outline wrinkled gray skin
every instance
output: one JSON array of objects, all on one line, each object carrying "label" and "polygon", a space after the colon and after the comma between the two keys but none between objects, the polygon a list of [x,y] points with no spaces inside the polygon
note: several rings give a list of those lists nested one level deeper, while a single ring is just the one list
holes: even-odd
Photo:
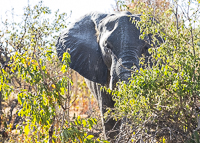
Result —
[{"label": "wrinkled gray skin", "polygon": [[[99,90],[101,86],[105,86],[108,88],[113,89],[117,81],[121,80],[128,81],[128,79],[131,75],[130,69],[135,65],[138,69],[140,67],[138,58],[143,54],[147,57],[149,55],[148,51],[149,45],[143,40],[139,39],[140,32],[132,22],[131,18],[139,20],[139,15],[133,15],[128,12],[121,12],[113,14],[91,13],[84,16],[80,19],[75,22],[72,26],[62,33],[58,40],[57,45],[57,52],[60,59],[61,59],[64,52],[68,51],[71,56],[71,60],[70,67],[86,78],[86,82],[91,91],[98,101],[99,107],[101,112],[103,127],[105,138],[109,137],[113,139],[117,132],[108,133],[112,129],[116,129],[120,126],[115,121],[111,119],[105,123],[102,115],[106,112],[106,107],[114,108],[114,103],[111,96],[107,92]],[[146,39],[148,42],[148,35]],[[114,127],[115,123],[117,125]]]}]

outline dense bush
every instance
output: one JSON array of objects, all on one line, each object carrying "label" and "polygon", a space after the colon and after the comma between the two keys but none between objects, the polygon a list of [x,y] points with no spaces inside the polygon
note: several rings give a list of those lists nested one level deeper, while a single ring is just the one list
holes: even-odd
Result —
[{"label": "dense bush", "polygon": [[[9,99],[11,94],[16,95],[19,99],[15,101],[19,104],[19,109],[15,115],[17,120],[11,121],[13,115],[11,111],[9,120],[5,112],[1,111],[1,119],[0,123],[1,127],[0,133],[0,140],[11,142],[65,142],[100,142],[100,139],[94,138],[94,136],[87,133],[97,124],[97,120],[93,118],[80,119],[80,117],[74,116],[72,120],[68,112],[77,98],[77,95],[73,95],[71,92],[72,83],[70,78],[70,72],[68,64],[70,61],[70,56],[67,52],[63,56],[62,62],[59,61],[55,49],[55,44],[60,33],[67,25],[66,21],[67,15],[66,13],[60,14],[57,10],[54,15],[53,15],[48,7],[43,6],[42,2],[41,2],[33,7],[29,6],[24,9],[24,14],[20,23],[14,23],[6,20],[0,33],[0,48],[1,52],[0,59],[1,64],[0,75],[0,95],[1,93],[0,103]],[[12,130],[16,130],[17,137],[13,135]],[[11,102],[11,109],[16,107]]]},{"label": "dense bush", "polygon": [[[199,15],[199,2],[193,1],[174,1],[166,12],[159,13],[160,9],[154,9],[144,3],[140,3],[133,11],[142,11],[141,22],[132,21],[136,22],[142,34],[141,38],[145,37],[147,33],[152,35],[153,43],[151,43],[152,47],[149,51],[152,55],[153,66],[151,68],[148,63],[145,69],[140,68],[139,70],[133,71],[133,75],[127,85],[123,82],[118,83],[118,88],[113,93],[115,104],[115,113],[112,114],[114,118],[123,120],[123,130],[119,136],[126,142],[135,142],[139,141],[150,142],[154,142],[158,141],[163,142],[199,142],[199,114],[200,108],[199,103],[200,99],[199,95],[200,87],[200,65],[199,36],[199,22],[197,18]],[[141,59],[141,64],[143,63],[144,59]],[[163,40],[159,39],[160,36]]]}]

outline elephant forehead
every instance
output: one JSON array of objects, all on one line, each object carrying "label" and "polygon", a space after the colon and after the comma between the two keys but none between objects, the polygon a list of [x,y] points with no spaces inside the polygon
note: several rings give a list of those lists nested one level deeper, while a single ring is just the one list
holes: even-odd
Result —
[{"label": "elephant forehead", "polygon": [[125,13],[119,13],[115,14],[112,14],[108,15],[103,19],[101,21],[99,25],[101,27],[99,28],[106,27],[110,28],[110,26],[113,26],[118,23],[123,24],[125,27],[125,25],[129,25],[133,24],[133,20],[139,21],[140,19],[140,15],[128,15]]},{"label": "elephant forehead", "polygon": [[[98,28],[101,34],[100,33],[101,38],[105,40],[116,41],[126,41],[131,42],[132,40],[130,39],[139,39],[139,37],[140,33],[138,28],[136,27],[134,23],[132,23],[133,18],[138,20],[139,18],[138,16],[122,15],[118,14],[120,15],[115,15],[107,16],[107,17],[103,19]],[[102,44],[104,43],[99,43]]]}]

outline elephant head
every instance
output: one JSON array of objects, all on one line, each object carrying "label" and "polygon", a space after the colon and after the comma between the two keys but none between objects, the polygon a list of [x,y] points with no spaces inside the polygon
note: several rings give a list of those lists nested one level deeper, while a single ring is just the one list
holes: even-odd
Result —
[{"label": "elephant head", "polygon": [[108,84],[111,89],[114,85],[119,79],[123,80],[127,80],[131,73],[129,69],[131,69],[134,65],[139,69],[139,57],[147,52],[148,47],[144,40],[139,39],[140,32],[132,22],[132,18],[139,20],[139,15],[133,15],[127,12],[120,12],[115,14],[111,14],[91,13],[86,15],[72,25],[72,26],[62,33],[58,40],[57,45],[57,50],[58,56],[61,60],[64,52],[68,51],[71,56],[71,60],[70,67],[89,80],[104,85]]},{"label": "elephant head", "polygon": [[[143,40],[139,39],[140,31],[132,21],[133,19],[140,20],[140,15],[133,15],[128,12],[121,12],[113,14],[91,13],[84,16],[80,19],[75,22],[72,26],[62,33],[58,40],[57,45],[57,50],[58,56],[61,60],[64,52],[68,51],[71,56],[71,60],[70,67],[76,71],[92,83],[97,83],[108,87],[112,89],[117,81],[122,80],[127,81],[131,74],[130,70],[133,66],[140,67],[139,62],[139,57],[143,56],[141,54],[148,55],[148,51],[149,45]],[[100,106],[102,115],[105,111],[102,106],[114,107],[114,104],[109,96],[110,95],[101,94],[97,95],[99,89],[93,89],[98,86],[90,86],[90,87],[97,98]],[[109,128],[105,129],[109,131]]]}]

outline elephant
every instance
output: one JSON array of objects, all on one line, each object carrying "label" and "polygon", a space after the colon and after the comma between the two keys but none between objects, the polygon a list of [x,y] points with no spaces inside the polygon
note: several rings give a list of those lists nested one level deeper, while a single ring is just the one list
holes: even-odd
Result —
[{"label": "elephant", "polygon": [[139,59],[142,55],[146,56],[145,61],[147,64],[149,57],[151,57],[147,49],[150,48],[149,38],[148,34],[143,41],[139,38],[140,34],[140,30],[136,27],[136,23],[132,22],[133,18],[137,21],[141,20],[140,19],[140,15],[135,15],[128,12],[118,12],[111,14],[100,13],[96,12],[92,12],[83,16],[75,22],[65,31],[59,36],[56,46],[57,53],[60,60],[62,60],[63,53],[67,51],[71,57],[71,61],[69,66],[76,71],[85,78],[86,83],[90,90],[97,100],[101,113],[102,123],[103,127],[103,131],[105,139],[113,139],[117,135],[118,131],[112,131],[118,129],[120,123],[113,119],[109,119],[106,123],[103,117],[107,107],[114,108],[114,102],[112,99],[112,95],[101,89],[102,85],[112,90],[116,87],[116,83],[120,80],[127,82],[131,75],[131,69],[135,66],[138,70],[141,66],[139,63]]}]

